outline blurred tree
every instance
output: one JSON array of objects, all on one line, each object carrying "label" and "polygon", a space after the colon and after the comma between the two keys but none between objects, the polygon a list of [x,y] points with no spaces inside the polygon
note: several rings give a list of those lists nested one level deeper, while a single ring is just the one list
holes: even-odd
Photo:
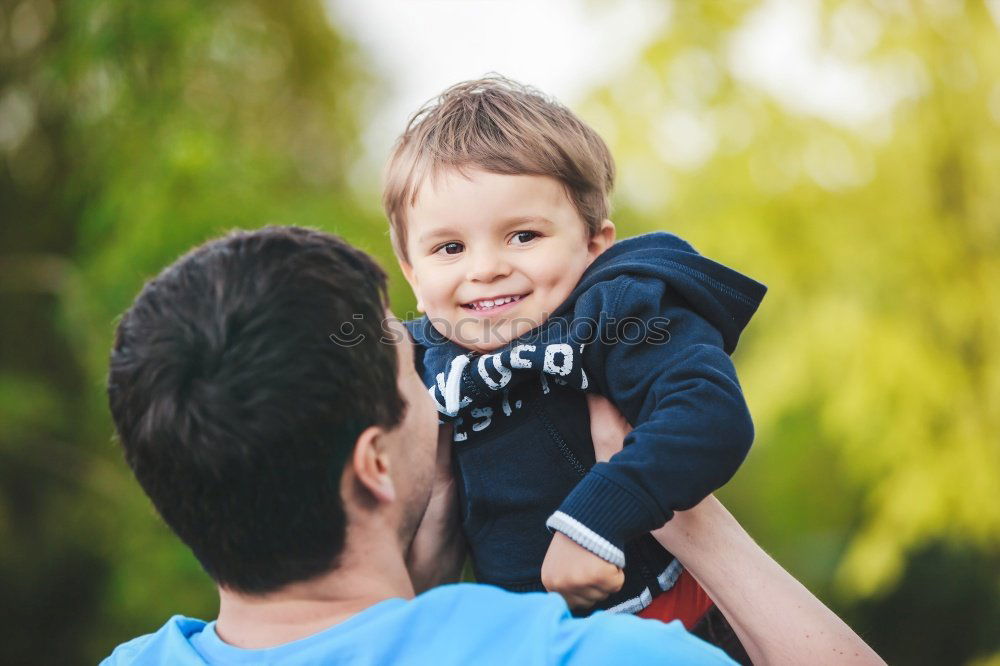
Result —
[{"label": "blurred tree", "polygon": [[[1000,572],[1000,222],[1000,55],[996,16],[972,0],[673,2],[670,23],[631,70],[595,92],[579,110],[610,140],[621,170],[618,221],[623,235],[664,227],[689,238],[703,251],[768,283],[772,290],[739,351],[737,361],[759,427],[758,446],[725,494],[731,506],[778,559],[839,606],[891,661],[937,663],[999,653]],[[111,443],[102,381],[115,318],[147,278],[188,247],[229,228],[293,222],[335,230],[393,266],[383,221],[374,200],[357,204],[346,190],[360,124],[377,91],[356,51],[330,25],[319,1],[268,2],[95,0],[0,0],[0,519],[0,662],[13,664],[94,662],[121,640],[157,628],[171,611],[212,617],[216,595],[191,556],[158,521]],[[816,47],[811,68],[780,58],[769,67],[787,78],[824,76],[814,99],[790,98],[759,77],[740,41],[774,39],[773,25]],[[846,119],[836,93],[845,80],[860,81],[866,107]],[[392,295],[400,311],[413,302],[398,279]]]},{"label": "blurred tree", "polygon": [[[898,585],[919,580],[930,608],[941,593],[922,576],[901,578],[910,552],[944,541],[958,547],[980,554],[955,560],[988,568],[988,613],[971,604],[963,615],[902,630],[940,637],[959,621],[975,625],[965,635],[977,636],[950,663],[1000,648],[1000,632],[981,630],[1000,606],[1000,405],[1000,104],[1000,52],[997,19],[982,2],[828,0],[821,2],[674,3],[670,24],[630,72],[594,93],[582,110],[610,140],[621,170],[618,220],[630,231],[666,228],[692,240],[699,249],[768,283],[771,290],[736,359],[758,424],[758,447],[726,493],[734,509],[784,564],[844,605],[865,599],[869,611]],[[760,81],[744,42],[770,38],[814,47],[813,64],[789,60],[773,62],[770,80]],[[805,76],[861,93],[861,113],[821,88],[816,99],[785,98],[778,79]],[[865,612],[873,640],[901,630]],[[914,663],[911,651],[898,654],[902,663]],[[916,655],[937,664],[934,651]],[[946,573],[935,584],[949,586]],[[823,98],[839,105],[824,109]]]},{"label": "blurred tree", "polygon": [[103,385],[114,320],[146,279],[191,245],[233,227],[256,227],[268,223],[297,223],[346,233],[354,243],[388,257],[382,219],[353,205],[345,184],[363,115],[375,90],[353,48],[333,30],[320,2],[143,2],[136,0],[85,0],[56,4],[48,0],[1,0],[0,9],[0,423],[0,663],[93,663],[123,639],[158,628],[172,609],[212,617],[216,601],[213,588],[191,556],[155,518],[112,443]]}]

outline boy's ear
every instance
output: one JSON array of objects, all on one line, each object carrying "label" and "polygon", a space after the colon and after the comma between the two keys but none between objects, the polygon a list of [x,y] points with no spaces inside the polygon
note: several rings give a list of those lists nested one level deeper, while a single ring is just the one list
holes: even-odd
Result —
[{"label": "boy's ear", "polygon": [[419,312],[424,312],[424,307],[420,297],[420,292],[418,288],[418,284],[411,264],[403,258],[398,258],[398,263],[417,300],[416,306]]},{"label": "boy's ear", "polygon": [[616,236],[616,229],[614,223],[610,220],[604,219],[598,231],[592,235],[588,242],[588,247],[589,261],[591,262],[606,250],[614,244]]}]

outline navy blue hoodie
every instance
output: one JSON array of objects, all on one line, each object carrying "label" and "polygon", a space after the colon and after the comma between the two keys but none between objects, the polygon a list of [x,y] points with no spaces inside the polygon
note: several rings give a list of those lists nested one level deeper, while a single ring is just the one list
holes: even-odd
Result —
[{"label": "navy blue hoodie", "polygon": [[[636,613],[674,582],[681,568],[648,534],[728,481],[745,458],[753,438],[753,425],[729,355],[764,295],[766,287],[697,253],[688,243],[669,233],[653,233],[617,242],[591,264],[570,296],[542,325],[491,354],[473,353],[440,336],[426,317],[406,323],[417,346],[417,364],[442,417],[456,426],[454,455],[464,529],[478,580],[515,590],[541,590],[540,568],[554,528],[625,571],[625,587],[598,607]],[[594,391],[609,398],[634,427],[621,451],[606,462],[595,464],[585,392]]]}]

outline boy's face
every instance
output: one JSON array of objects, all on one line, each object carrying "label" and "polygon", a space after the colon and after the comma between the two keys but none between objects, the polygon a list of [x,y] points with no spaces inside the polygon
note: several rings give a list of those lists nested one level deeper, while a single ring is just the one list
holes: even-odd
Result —
[{"label": "boy's face", "polygon": [[614,225],[606,220],[598,233],[591,237],[581,217],[560,182],[547,176],[495,174],[472,168],[463,173],[451,168],[425,180],[412,207],[407,210],[407,251],[410,259],[400,264],[418,299],[418,307],[428,315],[437,331],[465,348],[488,353],[540,325],[567,298],[589,264],[614,241]]}]

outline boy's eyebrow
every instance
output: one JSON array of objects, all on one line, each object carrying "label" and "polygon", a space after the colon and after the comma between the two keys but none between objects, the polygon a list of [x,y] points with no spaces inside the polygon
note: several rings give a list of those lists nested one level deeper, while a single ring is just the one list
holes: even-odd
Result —
[{"label": "boy's eyebrow", "polygon": [[546,217],[534,215],[525,215],[523,216],[517,216],[506,219],[503,224],[507,227],[517,226],[523,224],[529,224],[547,226],[553,226],[553,222]]},{"label": "boy's eyebrow", "polygon": [[420,235],[417,240],[418,243],[424,243],[439,238],[455,236],[458,234],[451,228],[449,227],[438,227],[425,232]]}]

